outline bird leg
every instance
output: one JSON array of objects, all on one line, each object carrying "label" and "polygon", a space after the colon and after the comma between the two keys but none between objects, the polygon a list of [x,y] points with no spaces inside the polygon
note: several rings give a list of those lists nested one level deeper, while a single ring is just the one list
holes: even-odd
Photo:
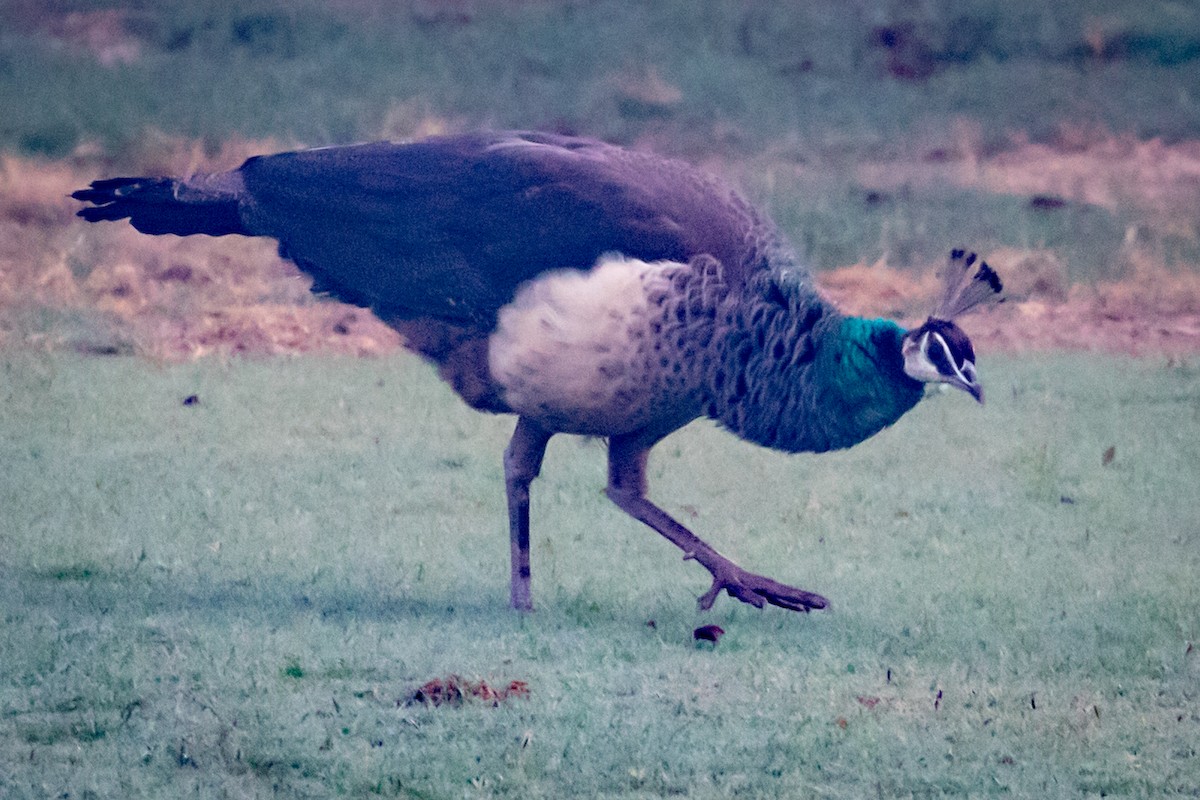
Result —
[{"label": "bird leg", "polygon": [[504,456],[504,466],[509,517],[511,564],[510,605],[517,610],[532,611],[531,587],[529,487],[540,471],[547,444],[552,435],[526,417],[520,417]]},{"label": "bird leg", "polygon": [[699,600],[699,607],[704,610],[711,608],[721,591],[726,591],[730,596],[760,608],[766,603],[787,609],[806,612],[827,607],[828,601],[822,596],[780,583],[769,578],[746,571],[714,549],[646,498],[645,466],[649,447],[640,441],[623,437],[614,437],[610,440],[608,497],[622,510],[655,530],[684,551],[685,559],[695,559],[713,575],[713,585]]}]

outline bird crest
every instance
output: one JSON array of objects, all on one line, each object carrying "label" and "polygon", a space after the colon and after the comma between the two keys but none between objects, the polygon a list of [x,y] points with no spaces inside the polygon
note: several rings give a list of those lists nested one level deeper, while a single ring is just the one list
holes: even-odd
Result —
[{"label": "bird crest", "polygon": [[962,249],[956,249],[951,252],[943,278],[943,288],[940,301],[930,316],[934,319],[950,321],[974,309],[990,303],[1002,302],[1003,284],[997,273],[973,252],[969,253]]}]

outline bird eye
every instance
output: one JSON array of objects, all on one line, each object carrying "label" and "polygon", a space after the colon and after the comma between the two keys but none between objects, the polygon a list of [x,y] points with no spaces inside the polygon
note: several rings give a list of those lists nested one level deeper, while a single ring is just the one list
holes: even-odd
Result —
[{"label": "bird eye", "polygon": [[947,375],[953,374],[955,370],[950,361],[949,349],[941,335],[935,333],[930,336],[928,345],[926,351],[927,356],[939,373]]}]

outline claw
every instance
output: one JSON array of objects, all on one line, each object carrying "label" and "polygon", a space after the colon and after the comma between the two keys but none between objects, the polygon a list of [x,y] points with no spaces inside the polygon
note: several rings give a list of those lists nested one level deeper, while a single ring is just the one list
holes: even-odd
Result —
[{"label": "claw", "polygon": [[765,577],[746,572],[740,572],[735,576],[714,575],[713,583],[709,590],[698,599],[700,610],[709,610],[722,590],[726,591],[730,596],[759,608],[763,608],[766,603],[785,609],[807,613],[812,610],[820,610],[828,607],[828,601],[822,596],[780,583]]}]

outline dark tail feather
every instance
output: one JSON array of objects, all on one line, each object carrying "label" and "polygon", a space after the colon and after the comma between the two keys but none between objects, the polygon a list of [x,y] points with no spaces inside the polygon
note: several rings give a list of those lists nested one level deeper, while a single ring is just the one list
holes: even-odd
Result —
[{"label": "dark tail feather", "polygon": [[238,201],[235,194],[207,191],[189,186],[183,181],[171,178],[137,177],[124,177],[94,181],[89,188],[74,192],[71,196],[77,200],[92,204],[78,211],[77,215],[90,222],[119,220],[128,218],[135,229],[146,234],[209,235],[248,234],[238,212]]}]

